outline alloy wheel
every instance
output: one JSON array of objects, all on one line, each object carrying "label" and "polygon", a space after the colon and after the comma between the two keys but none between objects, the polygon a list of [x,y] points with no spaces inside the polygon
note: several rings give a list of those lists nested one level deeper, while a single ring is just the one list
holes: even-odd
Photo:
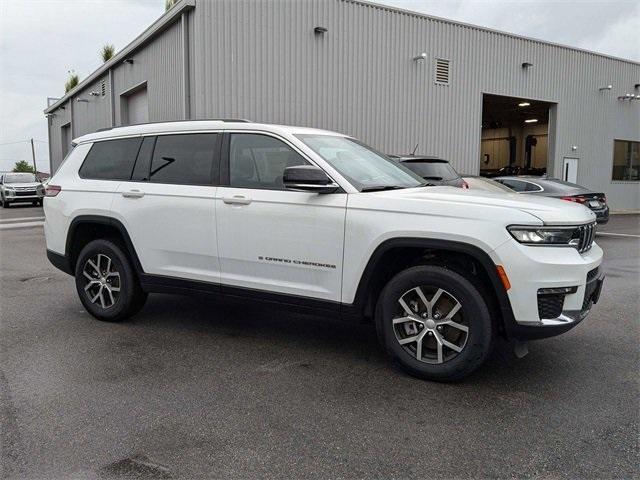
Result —
[{"label": "alloy wheel", "polygon": [[430,286],[419,286],[405,292],[399,297],[397,311],[392,320],[394,332],[397,340],[404,350],[421,362],[432,364],[441,364],[454,358],[462,352],[467,342],[469,334],[469,327],[463,315],[462,305],[451,293],[444,289]]},{"label": "alloy wheel", "polygon": [[111,258],[104,254],[96,254],[86,261],[82,272],[87,281],[84,287],[84,290],[91,303],[100,305],[104,310],[113,307],[118,300],[121,288],[121,284],[120,273],[116,270],[113,262]]}]

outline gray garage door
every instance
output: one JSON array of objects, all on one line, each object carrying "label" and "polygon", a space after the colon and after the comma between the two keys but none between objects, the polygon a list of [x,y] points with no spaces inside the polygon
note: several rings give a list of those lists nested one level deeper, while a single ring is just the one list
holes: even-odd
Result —
[{"label": "gray garage door", "polygon": [[136,124],[147,123],[149,120],[147,90],[148,89],[144,88],[131,94],[126,97],[126,123],[131,125]]}]

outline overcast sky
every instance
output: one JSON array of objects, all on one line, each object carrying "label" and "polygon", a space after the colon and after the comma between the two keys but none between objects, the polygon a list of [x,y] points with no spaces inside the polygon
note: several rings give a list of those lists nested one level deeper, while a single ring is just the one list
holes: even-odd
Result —
[{"label": "overcast sky", "polygon": [[[0,171],[11,169],[16,160],[31,160],[29,138],[34,138],[39,171],[49,171],[46,121],[43,115],[47,97],[60,97],[64,92],[63,85],[71,68],[84,78],[100,65],[99,50],[106,43],[113,43],[118,51],[164,12],[164,0],[0,0]],[[414,0],[378,0],[378,2],[429,14],[640,61],[640,0]]]}]

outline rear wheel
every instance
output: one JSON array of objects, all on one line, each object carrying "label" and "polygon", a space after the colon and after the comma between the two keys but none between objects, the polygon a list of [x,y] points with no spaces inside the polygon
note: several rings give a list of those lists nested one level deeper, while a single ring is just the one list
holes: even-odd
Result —
[{"label": "rear wheel", "polygon": [[493,330],[490,315],[485,300],[473,283],[461,275],[445,268],[436,266],[417,266],[399,273],[384,288],[378,301],[376,312],[376,322],[379,338],[386,350],[399,365],[409,373],[420,378],[441,381],[454,381],[469,375],[483,363],[491,350]]},{"label": "rear wheel", "polygon": [[129,259],[120,246],[110,241],[101,239],[92,241],[83,248],[76,263],[75,275],[77,292],[83,305],[88,312],[99,320],[117,322],[136,314],[143,306],[148,295],[142,291]]}]

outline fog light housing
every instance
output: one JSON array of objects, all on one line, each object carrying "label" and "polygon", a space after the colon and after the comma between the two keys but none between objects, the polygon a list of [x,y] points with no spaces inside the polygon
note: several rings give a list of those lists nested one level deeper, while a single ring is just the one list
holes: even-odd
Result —
[{"label": "fog light housing", "polygon": [[538,295],[564,294],[564,295],[568,294],[572,294],[577,292],[577,285],[572,287],[562,287],[544,288],[538,289]]}]

